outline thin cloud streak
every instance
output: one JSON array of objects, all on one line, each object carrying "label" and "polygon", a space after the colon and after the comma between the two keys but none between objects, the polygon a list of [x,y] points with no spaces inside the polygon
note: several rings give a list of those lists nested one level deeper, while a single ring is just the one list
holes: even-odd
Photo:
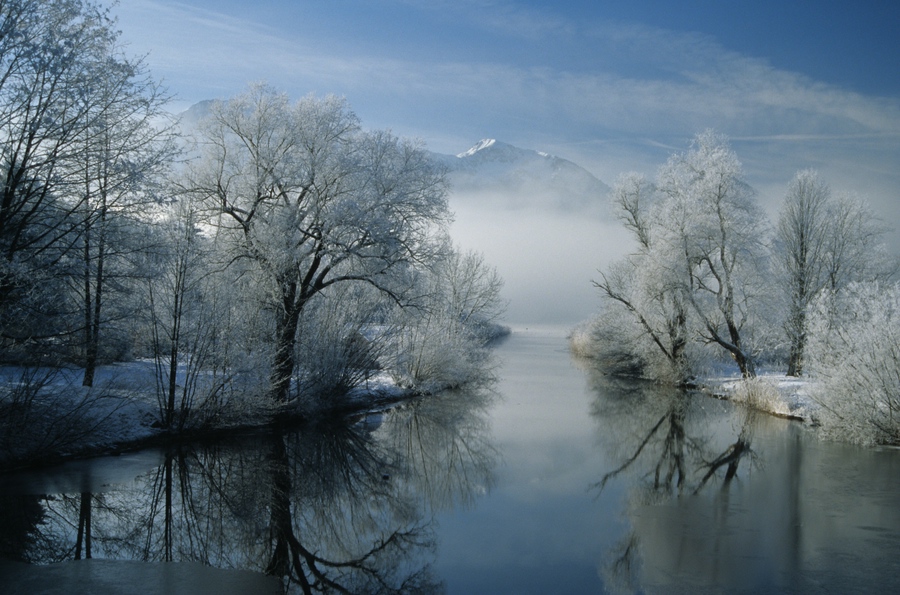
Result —
[{"label": "thin cloud streak", "polygon": [[572,36],[577,28],[568,20],[551,14],[544,10],[536,10],[503,0],[432,0],[424,2],[420,0],[396,0],[411,10],[419,10],[424,9],[444,15],[449,13],[473,27],[489,32],[511,36],[533,41],[550,37]]},{"label": "thin cloud streak", "polygon": [[[456,107],[457,118],[478,119],[499,111],[558,127],[583,128],[584,124],[632,133],[688,134],[711,126],[741,137],[758,131],[768,135],[797,135],[856,136],[866,133],[900,134],[900,105],[897,101],[868,97],[813,82],[793,73],[776,71],[760,60],[732,54],[704,37],[629,27],[618,31],[605,29],[605,41],[625,48],[634,60],[652,65],[665,77],[624,76],[611,70],[586,73],[522,67],[505,63],[402,60],[334,53],[312,38],[304,43],[282,38],[272,29],[215,12],[178,4],[140,1],[137,11],[165,21],[171,40],[152,34],[141,44],[152,44],[150,62],[164,70],[183,69],[209,88],[237,91],[248,81],[266,79],[277,86],[326,93],[332,90],[385,102],[402,97],[405,105],[432,102]],[[504,15],[509,4],[501,3]]]}]

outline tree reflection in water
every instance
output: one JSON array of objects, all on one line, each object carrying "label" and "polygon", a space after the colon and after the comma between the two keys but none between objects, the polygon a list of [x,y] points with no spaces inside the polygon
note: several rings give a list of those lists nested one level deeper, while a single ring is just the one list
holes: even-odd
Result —
[{"label": "tree reflection in water", "polygon": [[270,460],[272,482],[268,539],[271,553],[265,567],[265,573],[282,577],[299,586],[304,593],[317,591],[358,592],[399,592],[429,590],[436,586],[427,564],[418,565],[418,557],[433,546],[431,529],[411,503],[400,496],[392,487],[386,457],[376,442],[357,426],[330,424],[314,432],[273,438]]},{"label": "tree reflection in water", "polygon": [[492,442],[489,411],[495,397],[488,387],[475,392],[461,391],[447,391],[437,396],[415,401],[393,411],[380,430],[380,434],[395,458],[394,470],[408,484],[407,489],[416,494],[432,513],[463,507],[471,507],[478,496],[486,494],[493,485],[492,469],[496,466],[499,454]]},{"label": "tree reflection in water", "polygon": [[491,486],[496,457],[485,415],[490,391],[446,393],[352,420],[333,420],[292,432],[276,432],[268,437],[171,450],[160,467],[111,492],[24,498],[15,523],[5,523],[0,533],[6,557],[42,563],[85,557],[155,561],[195,561],[219,567],[253,570],[279,577],[286,592],[393,593],[442,591],[442,586],[431,570],[435,544],[433,514],[448,507],[469,503]]},{"label": "tree reflection in water", "polygon": [[[674,498],[692,498],[716,483],[719,487],[717,499],[727,508],[728,488],[738,475],[740,464],[745,459],[753,460],[757,457],[751,448],[756,412],[750,409],[735,409],[736,416],[725,432],[708,423],[710,416],[705,405],[714,410],[717,403],[704,397],[693,396],[681,390],[643,383],[615,379],[597,374],[591,377],[595,396],[590,413],[597,421],[603,446],[618,463],[590,487],[599,495],[609,482],[627,475],[632,486],[628,494],[628,515],[633,517],[639,508],[665,506]],[[641,538],[637,530],[631,530],[607,555],[603,570],[608,586],[629,592],[640,590]]]}]

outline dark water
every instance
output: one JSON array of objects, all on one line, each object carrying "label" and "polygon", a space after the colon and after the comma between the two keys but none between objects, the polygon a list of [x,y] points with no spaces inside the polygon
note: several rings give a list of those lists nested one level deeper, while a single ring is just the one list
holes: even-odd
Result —
[{"label": "dark water", "polygon": [[900,590],[900,450],[864,449],[820,441],[800,424],[746,411],[724,402],[607,380],[573,363],[559,328],[516,332],[497,349],[499,380],[483,389],[423,399],[391,411],[280,436],[247,438],[183,450],[145,452],[66,465],[59,469],[1,479],[0,502],[0,585],[13,590],[103,591],[138,592],[277,592],[286,584],[292,592],[606,593],[874,593]]}]

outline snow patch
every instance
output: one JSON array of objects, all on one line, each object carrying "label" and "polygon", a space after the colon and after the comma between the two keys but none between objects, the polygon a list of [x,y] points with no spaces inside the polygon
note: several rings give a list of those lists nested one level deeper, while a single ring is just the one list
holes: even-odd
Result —
[{"label": "snow patch", "polygon": [[482,150],[486,149],[492,146],[496,143],[496,139],[483,139],[477,143],[467,151],[458,154],[457,157],[460,158],[470,157],[474,155],[478,152]]},{"label": "snow patch", "polygon": [[743,379],[738,376],[714,376],[703,379],[700,383],[703,391],[736,402],[743,403],[761,411],[777,416],[811,422],[815,417],[817,406],[809,395],[810,380],[803,378],[790,377],[776,372],[762,372],[754,379]]}]

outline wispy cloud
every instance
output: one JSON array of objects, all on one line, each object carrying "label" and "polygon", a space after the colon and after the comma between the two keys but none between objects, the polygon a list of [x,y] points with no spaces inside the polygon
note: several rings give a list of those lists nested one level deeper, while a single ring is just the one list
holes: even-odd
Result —
[{"label": "wispy cloud", "polygon": [[545,9],[540,10],[506,0],[419,0],[395,0],[400,3],[408,6],[410,10],[427,10],[451,16],[481,30],[531,40],[535,40],[574,34],[576,27],[571,21],[552,13]]},{"label": "wispy cloud", "polygon": [[[585,53],[612,47],[625,66],[598,58],[596,68],[569,70],[564,63],[556,67],[492,60],[492,56],[461,62],[452,59],[414,56],[404,59],[347,53],[336,38],[326,42],[312,32],[287,38],[271,27],[212,11],[162,0],[137,0],[129,6],[130,22],[154,23],[153,27],[130,27],[132,37],[145,33],[139,44],[151,51],[151,61],[170,78],[182,74],[199,85],[223,89],[263,78],[281,87],[352,91],[365,98],[403,98],[404,105],[431,102],[457,106],[458,117],[491,118],[497,111],[558,126],[569,120],[573,127],[596,126],[623,132],[677,134],[712,126],[732,131],[735,136],[790,134],[900,134],[900,101],[872,98],[818,83],[800,75],[774,69],[762,60],[731,53],[707,37],[634,26],[582,28],[581,38],[567,43],[583,43]],[[512,31],[521,36],[574,34],[575,24],[506,2],[436,2],[414,4],[435,10],[451,10],[483,27]],[[461,113],[468,104],[473,113]]]},{"label": "wispy cloud", "polygon": [[[530,148],[547,149],[581,161],[604,178],[627,157],[652,161],[668,147],[682,147],[691,134],[711,126],[729,135],[746,150],[745,164],[764,184],[791,177],[788,168],[835,162],[851,184],[868,185],[888,200],[900,181],[894,171],[900,146],[900,99],[867,96],[772,67],[766,60],[730,51],[710,37],[632,24],[573,22],[546,10],[527,8],[506,0],[488,2],[383,0],[434,20],[437,15],[468,31],[471,38],[414,51],[368,45],[364,51],[340,29],[295,31],[289,35],[284,28],[184,2],[164,0],[132,0],[119,8],[124,36],[139,54],[150,50],[150,67],[187,101],[238,93],[248,81],[266,80],[298,97],[309,92],[346,94],[366,124],[418,135],[439,151],[458,152],[482,136],[495,136]],[[500,53],[479,37],[493,32],[508,48]],[[457,51],[468,41],[485,44],[463,52]],[[552,50],[550,58],[534,58],[543,47]],[[880,171],[875,182],[862,177]]]}]

